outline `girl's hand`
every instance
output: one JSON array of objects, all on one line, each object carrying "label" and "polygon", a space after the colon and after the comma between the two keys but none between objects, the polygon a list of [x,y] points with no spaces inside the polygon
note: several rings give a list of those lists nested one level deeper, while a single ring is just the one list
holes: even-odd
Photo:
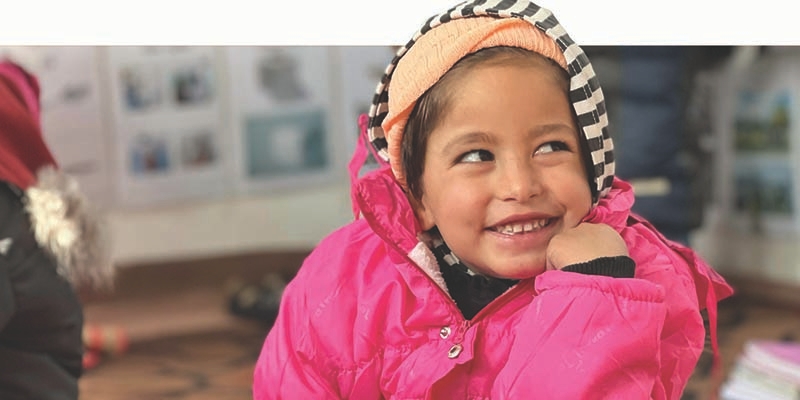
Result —
[{"label": "girl's hand", "polygon": [[553,270],[560,269],[570,265],[587,262],[602,257],[629,256],[628,249],[626,244],[619,234],[612,228],[605,224],[581,223],[575,227],[568,229],[554,236],[549,242],[546,255],[546,270]]}]

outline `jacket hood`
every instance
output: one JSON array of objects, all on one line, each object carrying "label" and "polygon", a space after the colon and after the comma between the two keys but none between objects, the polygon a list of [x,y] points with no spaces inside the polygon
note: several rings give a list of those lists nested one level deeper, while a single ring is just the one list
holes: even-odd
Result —
[{"label": "jacket hood", "polygon": [[12,183],[23,190],[35,183],[37,171],[43,167],[57,164],[44,140],[39,123],[40,116],[39,101],[39,87],[37,78],[12,62],[4,61],[0,63],[0,122],[0,180]]},{"label": "jacket hood", "polygon": [[594,71],[585,53],[572,40],[550,11],[526,0],[475,0],[461,3],[444,12],[428,19],[425,23],[413,36],[410,41],[399,49],[387,68],[376,90],[368,115],[367,129],[369,141],[382,161],[389,162],[388,144],[382,125],[389,111],[389,88],[395,68],[400,60],[422,36],[442,25],[454,20],[479,17],[508,18],[516,18],[525,21],[541,31],[554,41],[563,54],[570,79],[570,90],[569,97],[581,132],[585,151],[588,151],[587,163],[594,168],[589,168],[590,180],[594,184],[593,193],[597,194],[595,202],[606,195],[611,188],[614,176],[614,166],[613,143],[607,128],[608,122],[603,94]]}]

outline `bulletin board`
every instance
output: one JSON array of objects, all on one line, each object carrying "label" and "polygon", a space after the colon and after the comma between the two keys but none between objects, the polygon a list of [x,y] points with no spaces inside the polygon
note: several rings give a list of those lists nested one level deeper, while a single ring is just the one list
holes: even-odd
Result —
[{"label": "bulletin board", "polygon": [[337,129],[333,126],[330,63],[330,49],[325,47],[305,46],[290,47],[270,46],[262,47],[239,46],[226,49],[231,91],[231,122],[237,191],[243,193],[268,193],[313,185],[330,180],[337,166],[334,162],[332,136]]},{"label": "bulletin board", "polygon": [[218,49],[211,47],[125,46],[107,48],[107,72],[110,85],[110,103],[114,120],[112,125],[115,151],[115,182],[117,186],[118,202],[121,206],[143,206],[172,201],[223,196],[233,190],[230,184],[231,168],[230,145],[227,132],[223,82],[220,78],[225,71]]},{"label": "bulletin board", "polygon": [[797,99],[800,94],[800,86],[792,71],[792,64],[784,57],[766,57],[756,63],[747,71],[745,79],[741,80],[736,89],[731,145],[733,157],[731,176],[731,226],[739,232],[756,234],[800,232],[800,220],[798,216],[798,162],[800,148],[796,140],[799,134],[797,121],[800,116]]}]

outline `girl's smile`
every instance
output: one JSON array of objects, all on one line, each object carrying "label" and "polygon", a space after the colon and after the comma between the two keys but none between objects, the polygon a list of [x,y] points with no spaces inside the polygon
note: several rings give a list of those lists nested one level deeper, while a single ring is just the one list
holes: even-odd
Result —
[{"label": "girl's smile", "polygon": [[560,219],[555,217],[545,218],[538,218],[532,219],[527,217],[519,219],[516,217],[512,217],[513,221],[518,221],[493,226],[486,229],[486,233],[491,239],[496,241],[495,247],[509,253],[523,253],[532,249],[544,246],[546,247],[551,237],[560,230]]}]

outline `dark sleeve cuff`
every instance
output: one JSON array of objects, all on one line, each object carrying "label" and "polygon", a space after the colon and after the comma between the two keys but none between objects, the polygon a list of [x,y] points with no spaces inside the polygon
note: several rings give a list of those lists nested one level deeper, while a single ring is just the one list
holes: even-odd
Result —
[{"label": "dark sleeve cuff", "polygon": [[635,263],[629,256],[618,256],[614,257],[601,257],[587,262],[569,265],[561,269],[562,271],[573,272],[592,275],[602,275],[617,278],[633,278],[635,271]]}]

